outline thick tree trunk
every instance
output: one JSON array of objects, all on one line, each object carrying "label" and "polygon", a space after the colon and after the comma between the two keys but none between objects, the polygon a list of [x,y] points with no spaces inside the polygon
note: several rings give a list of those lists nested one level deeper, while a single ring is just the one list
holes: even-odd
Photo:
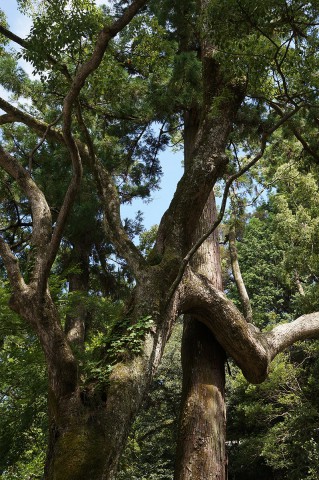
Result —
[{"label": "thick tree trunk", "polygon": [[[225,480],[227,476],[227,464],[225,447],[226,435],[225,382],[225,353],[208,328],[190,315],[185,315],[182,346],[183,386],[179,432],[174,480],[207,480],[212,479]],[[222,289],[222,279],[219,246],[217,231],[203,243],[192,260],[192,269],[206,276],[216,288]],[[187,114],[185,121],[185,165],[186,171],[191,164],[198,123],[198,116],[194,110],[193,115]],[[216,218],[216,209],[214,193],[212,191],[205,206],[198,225],[193,234],[192,241],[195,241],[207,231]]]},{"label": "thick tree trunk", "polygon": [[[183,386],[180,423],[175,474],[175,480],[193,480],[212,479],[225,480],[227,476],[227,464],[225,447],[226,437],[225,382],[225,353],[207,327],[188,314],[185,318],[182,346]],[[219,247],[216,231],[200,248],[192,262],[192,266],[197,272],[205,275],[217,289],[222,289],[222,280]],[[216,217],[215,197],[212,191],[201,217],[199,226],[196,230],[196,238],[207,230]]]},{"label": "thick tree trunk", "polygon": [[208,480],[213,479],[224,480],[226,476],[225,432],[226,428],[225,407],[225,393],[224,389],[225,383],[224,366],[225,356],[224,352],[207,327],[201,323],[187,316],[185,322],[182,345],[183,385],[180,426],[176,465],[175,480]]}]

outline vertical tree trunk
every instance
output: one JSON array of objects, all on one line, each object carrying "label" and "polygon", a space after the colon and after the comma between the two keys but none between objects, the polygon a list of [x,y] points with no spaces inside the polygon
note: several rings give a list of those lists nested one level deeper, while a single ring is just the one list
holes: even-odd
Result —
[{"label": "vertical tree trunk", "polygon": [[[177,452],[175,480],[207,480],[212,479],[225,480],[227,476],[227,464],[225,447],[226,433],[225,386],[225,353],[206,326],[202,324],[188,314],[185,319],[182,346],[183,385],[180,424]],[[204,243],[197,253],[192,263],[192,267],[200,273],[206,275],[217,288],[222,289],[222,282],[220,258],[218,239],[216,232]],[[215,198],[212,192],[204,209],[199,226],[195,233],[196,238],[206,231],[216,216]]]},{"label": "vertical tree trunk", "polygon": [[226,476],[225,428],[225,410],[224,387],[225,383],[224,368],[224,352],[206,326],[190,317],[185,319],[182,347],[183,385],[180,427],[175,480],[206,480],[215,479],[224,480]]}]

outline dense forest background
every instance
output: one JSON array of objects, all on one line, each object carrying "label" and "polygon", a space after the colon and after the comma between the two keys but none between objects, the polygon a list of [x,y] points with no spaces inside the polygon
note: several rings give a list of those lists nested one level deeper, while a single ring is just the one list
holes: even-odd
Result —
[{"label": "dense forest background", "polygon": [[[200,2],[202,11],[198,12],[197,2],[141,2],[141,7],[121,29],[116,20],[125,18],[128,1],[97,7],[93,1],[75,0],[71,2],[19,1],[19,8],[32,18],[33,26],[27,40],[11,33],[1,9],[0,84],[8,96],[0,99],[1,116],[0,225],[1,238],[0,291],[0,475],[3,480],[42,478],[52,414],[48,418],[48,355],[38,323],[27,322],[13,301],[15,271],[9,269],[14,255],[28,288],[41,278],[56,309],[59,327],[76,361],[77,394],[83,408],[95,412],[106,403],[112,376],[118,365],[142,355],[145,335],[155,332],[156,301],[152,312],[141,297],[139,311],[131,315],[144,272],[161,264],[162,258],[156,246],[170,236],[156,224],[146,231],[141,211],[133,218],[118,219],[116,209],[139,198],[148,203],[161,184],[160,151],[189,151],[185,133],[188,115],[204,111],[210,123],[233,102],[237,107],[225,144],[225,165],[216,176],[214,190],[220,215],[217,238],[220,249],[224,292],[251,324],[264,332],[319,309],[318,23],[319,4],[294,1],[236,2]],[[229,355],[226,363],[228,480],[318,480],[319,470],[319,341],[310,339],[292,344],[273,359],[267,380],[252,386]],[[150,385],[130,432],[117,475],[117,480],[169,480],[173,479],[182,383],[180,354],[184,315],[179,314],[168,340],[161,364]],[[73,79],[78,80],[82,66],[90,62],[98,34],[105,24],[113,31],[98,70],[91,75],[66,115]],[[203,44],[217,45],[214,60],[217,88],[207,111],[204,103],[214,87],[212,79],[203,92]],[[53,236],[37,239],[36,205],[41,204],[42,194],[47,201]],[[50,248],[45,281],[38,263],[48,244]],[[21,57],[30,62],[37,76],[29,77],[18,64]],[[171,257],[167,261],[167,277],[172,270],[180,274]],[[77,173],[76,154],[83,160],[83,175]],[[173,282],[162,275],[163,290],[168,291]],[[72,116],[73,128],[70,137],[66,125]],[[9,40],[23,48],[17,54]],[[182,265],[188,246],[179,260]]]}]

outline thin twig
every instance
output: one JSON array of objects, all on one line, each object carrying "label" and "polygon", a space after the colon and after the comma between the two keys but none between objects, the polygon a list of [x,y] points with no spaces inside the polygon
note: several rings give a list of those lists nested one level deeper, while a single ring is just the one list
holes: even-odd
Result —
[{"label": "thin twig", "polygon": [[243,167],[236,173],[232,175],[227,179],[224,190],[221,206],[217,219],[206,233],[196,241],[192,248],[189,251],[182,261],[177,275],[168,293],[166,304],[169,304],[182,278],[186,268],[193,256],[206,239],[214,232],[221,222],[224,216],[230,188],[233,182],[245,173],[261,159],[264,153],[269,136],[298,111],[300,110],[301,106],[297,106],[293,111],[289,112],[283,117],[269,130],[263,133],[261,140],[261,144],[259,153],[246,165]]},{"label": "thin twig", "polygon": [[33,157],[36,152],[42,145],[46,139],[48,133],[52,126],[56,125],[61,118],[62,116],[62,112],[52,123],[48,124],[44,133],[43,136],[40,141],[33,149],[29,155],[29,171],[31,175],[32,169]]}]

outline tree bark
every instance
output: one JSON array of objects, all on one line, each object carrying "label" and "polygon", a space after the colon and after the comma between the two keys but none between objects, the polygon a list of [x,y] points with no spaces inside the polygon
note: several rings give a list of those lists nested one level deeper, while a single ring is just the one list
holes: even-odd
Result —
[{"label": "tree bark", "polygon": [[[180,423],[175,474],[175,480],[192,480],[213,479],[226,480],[227,461],[225,448],[226,434],[225,381],[225,353],[208,328],[191,315],[185,315],[182,345],[183,384]],[[222,280],[218,239],[216,231],[199,249],[192,262],[192,268],[206,276],[216,288],[222,289]],[[216,217],[215,200],[213,190],[201,217],[199,225],[196,231],[196,237],[201,236],[209,227]]]},{"label": "tree bark", "polygon": [[[183,335],[181,349],[182,360],[183,380],[180,421],[174,480],[181,480],[226,479],[226,467],[227,463],[225,447],[226,435],[225,382],[225,353],[207,327],[191,315],[185,315]],[[199,248],[190,262],[193,270],[203,275],[217,288],[222,290],[222,278],[218,237],[216,230]],[[185,114],[184,148],[184,161],[186,174],[196,160],[194,154],[198,135],[200,131],[201,124],[199,111],[194,109]],[[212,189],[197,225],[193,225],[190,246],[199,238],[208,231],[216,218],[216,207],[214,193]],[[209,88],[205,92],[207,108],[210,104],[212,92]],[[204,68],[214,70],[215,66],[208,60]],[[204,115],[203,126],[207,128],[207,120]]]},{"label": "tree bark", "polygon": [[176,463],[175,480],[190,480],[215,479],[224,480],[226,476],[226,469],[227,465],[225,448],[226,424],[225,395],[225,378],[224,371],[225,353],[207,327],[191,317],[186,315],[182,344],[183,386],[180,426]]},{"label": "tree bark", "polygon": [[231,264],[233,274],[242,306],[244,317],[246,318],[247,322],[252,323],[253,316],[252,311],[250,300],[242,277],[240,268],[238,260],[238,256],[236,244],[236,236],[235,217],[233,214],[232,222],[230,226],[229,233],[229,248]]}]

